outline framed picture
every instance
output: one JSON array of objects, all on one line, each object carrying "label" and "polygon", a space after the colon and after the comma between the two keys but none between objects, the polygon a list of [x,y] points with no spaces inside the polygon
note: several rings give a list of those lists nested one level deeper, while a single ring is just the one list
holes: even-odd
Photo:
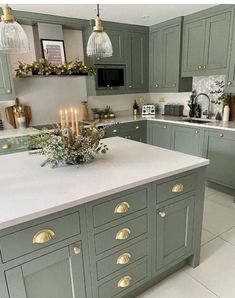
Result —
[{"label": "framed picture", "polygon": [[62,40],[57,40],[41,39],[42,51],[45,59],[47,59],[50,63],[58,65],[66,62],[66,57],[65,52],[64,41]]}]

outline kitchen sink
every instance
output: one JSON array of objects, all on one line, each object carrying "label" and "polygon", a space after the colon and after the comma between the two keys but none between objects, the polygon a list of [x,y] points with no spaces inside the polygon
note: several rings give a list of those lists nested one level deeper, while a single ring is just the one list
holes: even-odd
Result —
[{"label": "kitchen sink", "polygon": [[214,122],[214,120],[207,119],[193,118],[186,118],[188,119],[184,119],[180,120],[183,122],[194,123],[199,124],[203,124],[207,123]]}]

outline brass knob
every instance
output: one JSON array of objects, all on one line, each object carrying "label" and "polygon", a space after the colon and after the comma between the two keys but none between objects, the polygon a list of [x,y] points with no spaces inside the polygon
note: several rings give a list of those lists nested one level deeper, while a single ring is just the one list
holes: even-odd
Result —
[{"label": "brass knob", "polygon": [[140,129],[139,128],[139,126],[136,126],[136,130]]},{"label": "brass knob", "polygon": [[177,85],[174,83],[173,82],[172,87],[175,87]]},{"label": "brass knob", "polygon": [[129,85],[129,88],[132,88],[132,85]]},{"label": "brass knob", "polygon": [[40,244],[45,243],[46,243],[51,240],[55,236],[55,232],[53,230],[49,229],[44,229],[39,231],[34,235],[32,243]]},{"label": "brass knob", "polygon": [[117,287],[124,288],[125,288],[129,286],[132,279],[130,276],[125,276],[119,280]]},{"label": "brass knob", "polygon": [[117,129],[113,129],[113,133],[117,133]]},{"label": "brass knob", "polygon": [[10,94],[11,93],[11,89],[7,89],[7,93]]},{"label": "brass knob", "polygon": [[202,69],[202,66],[200,65],[199,64],[198,69]]},{"label": "brass knob", "polygon": [[184,189],[184,185],[182,183],[178,183],[174,185],[172,189],[173,194],[174,193],[178,193],[183,191]]},{"label": "brass knob", "polygon": [[129,212],[128,211],[130,207],[129,203],[125,202],[122,202],[118,204],[115,208],[114,213],[120,213],[118,214],[123,213]]},{"label": "brass knob", "polygon": [[205,65],[201,68],[206,69],[206,65]]},{"label": "brass knob", "polygon": [[123,240],[128,239],[131,233],[130,229],[128,228],[125,228],[121,229],[121,230],[117,232],[116,236],[116,240]]},{"label": "brass knob", "polygon": [[11,148],[11,144],[6,144],[8,143],[2,145],[2,149],[7,150],[5,149],[10,149]]},{"label": "brass knob", "polygon": [[158,87],[160,86],[156,83],[155,87],[159,88]]},{"label": "brass knob", "polygon": [[159,214],[163,219],[166,215],[166,213],[162,211],[160,211]]},{"label": "brass knob", "polygon": [[200,132],[197,130],[194,132],[197,134]]},{"label": "brass knob", "polygon": [[73,249],[75,255],[77,255],[81,253],[81,248],[77,246],[76,245]]},{"label": "brass knob", "polygon": [[168,127],[165,125],[162,127],[165,129]]},{"label": "brass knob", "polygon": [[231,81],[228,81],[227,85],[229,86],[233,83]]},{"label": "brass knob", "polygon": [[220,136],[221,137],[225,136],[221,133]]},{"label": "brass knob", "polygon": [[128,264],[131,258],[131,254],[129,253],[125,253],[121,255],[117,258],[117,262],[115,263],[122,265]]}]

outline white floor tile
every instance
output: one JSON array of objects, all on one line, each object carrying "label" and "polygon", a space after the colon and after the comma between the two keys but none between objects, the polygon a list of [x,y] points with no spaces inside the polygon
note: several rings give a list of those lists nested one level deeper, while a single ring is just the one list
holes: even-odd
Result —
[{"label": "white floor tile", "polygon": [[201,263],[198,267],[194,268],[189,267],[186,269],[184,269],[186,273],[190,274],[193,278],[200,282],[217,295],[221,298],[235,298],[235,247],[230,244],[219,238],[213,240],[202,246],[201,253]]},{"label": "white floor tile", "polygon": [[212,194],[206,198],[223,206],[224,206],[235,209],[234,197],[228,194],[220,192],[215,192],[217,193]]},{"label": "white floor tile", "polygon": [[212,188],[210,188],[206,186],[205,191],[205,196],[207,197],[216,193],[218,192],[214,189]]},{"label": "white floor tile", "polygon": [[233,228],[224,233],[220,235],[221,238],[235,246],[235,227],[233,227]]},{"label": "white floor tile", "polygon": [[208,231],[204,229],[202,231],[201,245],[203,245],[208,242],[215,238],[217,236]]},{"label": "white floor tile", "polygon": [[181,270],[180,270],[167,278],[155,286],[138,297],[139,298],[190,298],[216,298],[218,297],[198,282],[196,281],[187,274]]},{"label": "white floor tile", "polygon": [[215,235],[218,235],[228,230],[234,226],[235,226],[235,208],[229,208],[220,204],[214,202],[210,200],[206,200],[205,203],[203,221],[203,228],[208,231]]}]

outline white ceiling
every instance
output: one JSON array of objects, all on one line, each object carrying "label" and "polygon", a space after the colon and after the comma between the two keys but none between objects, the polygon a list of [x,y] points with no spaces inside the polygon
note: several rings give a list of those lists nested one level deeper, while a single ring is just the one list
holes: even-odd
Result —
[{"label": "white ceiling", "polygon": [[[184,16],[216,5],[208,4],[135,4],[102,4],[100,14],[103,20],[126,23],[150,26],[179,16]],[[55,15],[78,18],[85,19],[91,19],[95,17],[96,13],[95,9],[97,5],[91,4],[42,4],[44,5],[36,4],[11,4],[12,9],[18,10],[35,12]]]}]

